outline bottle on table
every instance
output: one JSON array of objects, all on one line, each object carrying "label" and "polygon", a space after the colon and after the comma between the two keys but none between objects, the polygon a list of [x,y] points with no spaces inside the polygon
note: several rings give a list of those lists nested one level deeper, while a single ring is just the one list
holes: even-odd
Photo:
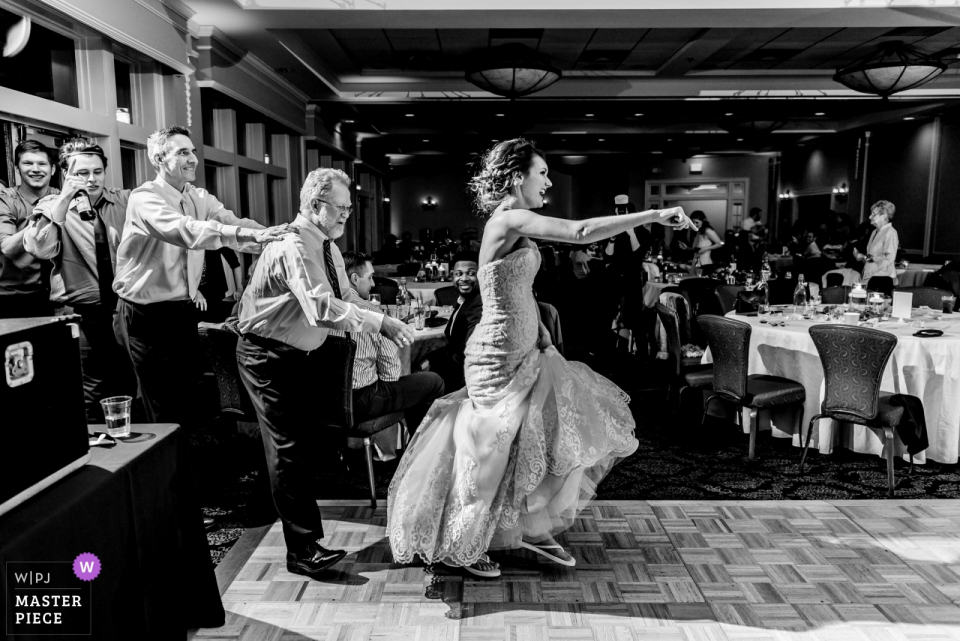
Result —
[{"label": "bottle on table", "polygon": [[793,294],[793,301],[797,312],[799,312],[806,307],[808,299],[804,274],[798,274],[798,281]]},{"label": "bottle on table", "polygon": [[410,307],[412,296],[407,288],[406,279],[405,277],[400,277],[400,287],[397,295],[396,302],[398,309],[398,318],[405,319],[410,313]]}]

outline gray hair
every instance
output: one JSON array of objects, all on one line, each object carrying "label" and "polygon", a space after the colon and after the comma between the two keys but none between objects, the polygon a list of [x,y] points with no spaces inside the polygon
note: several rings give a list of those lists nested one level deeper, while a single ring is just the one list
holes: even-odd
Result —
[{"label": "gray hair", "polygon": [[895,205],[889,201],[885,200],[879,200],[871,206],[870,210],[879,209],[881,213],[885,214],[888,220],[889,221],[893,219],[896,209]]},{"label": "gray hair", "polygon": [[336,181],[349,188],[351,184],[351,180],[347,174],[341,170],[321,167],[310,172],[307,177],[301,189],[300,196],[300,210],[305,211],[309,209],[311,201],[315,199],[321,199],[332,190],[333,182]]},{"label": "gray hair", "polygon": [[180,126],[170,126],[156,131],[147,138],[147,150],[150,163],[159,171],[160,165],[156,159],[158,155],[162,157],[167,154],[170,139],[176,135],[190,136],[189,130]]}]

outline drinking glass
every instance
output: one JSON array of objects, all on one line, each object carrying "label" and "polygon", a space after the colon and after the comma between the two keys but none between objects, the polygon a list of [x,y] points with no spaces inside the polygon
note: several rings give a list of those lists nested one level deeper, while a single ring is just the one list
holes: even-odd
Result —
[{"label": "drinking glass", "polygon": [[954,311],[955,301],[955,297],[952,295],[942,296],[942,309],[943,313],[948,313],[952,314]]},{"label": "drinking glass", "polygon": [[115,438],[124,438],[130,436],[130,414],[132,401],[132,397],[128,396],[118,396],[102,399],[100,402],[104,412],[107,428],[108,435]]},{"label": "drinking glass", "polygon": [[425,330],[425,324],[426,310],[421,307],[416,310],[415,315],[415,330]]},{"label": "drinking glass", "polygon": [[771,314],[771,310],[770,305],[765,303],[761,303],[758,307],[758,316],[761,323],[767,323]]},{"label": "drinking glass", "polygon": [[380,295],[371,293],[369,297],[370,302],[375,305],[380,306],[381,302]]}]

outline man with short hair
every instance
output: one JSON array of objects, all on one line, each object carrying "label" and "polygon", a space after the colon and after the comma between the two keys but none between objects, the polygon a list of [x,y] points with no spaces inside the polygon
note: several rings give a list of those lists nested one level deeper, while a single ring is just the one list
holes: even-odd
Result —
[{"label": "man with short hair", "polygon": [[205,189],[193,187],[198,161],[188,129],[174,126],[158,130],[147,139],[147,155],[157,171],[157,177],[135,189],[130,194],[122,236],[117,251],[117,265],[113,288],[119,297],[117,334],[130,356],[140,387],[148,419],[152,422],[166,422],[190,425],[193,399],[191,388],[196,378],[196,355],[199,351],[195,305],[201,302],[198,288],[204,261],[204,250],[215,250],[225,246],[242,252],[259,253],[261,246],[285,236],[286,225],[267,228],[252,220],[238,217]]},{"label": "man with short hair", "polygon": [[39,141],[26,140],[18,144],[14,154],[17,171],[22,183],[17,187],[0,189],[0,318],[22,318],[53,315],[54,307],[50,300],[50,289],[48,277],[49,264],[24,251],[23,237],[36,203],[47,195],[60,193],[58,189],[50,187],[50,182],[56,170],[54,153]]},{"label": "man with short hair", "polygon": [[412,344],[413,334],[404,323],[357,304],[359,297],[351,288],[340,252],[333,241],[341,236],[352,209],[349,177],[338,169],[320,168],[310,172],[301,190],[300,211],[291,227],[300,232],[266,247],[241,301],[239,328],[244,335],[237,348],[237,358],[242,380],[256,410],[264,446],[274,502],[282,522],[289,572],[314,577],[343,558],[344,550],[328,550],[319,544],[323,536],[322,520],[315,493],[315,471],[318,452],[330,447],[323,419],[336,402],[330,362],[325,359],[330,331],[378,333],[401,346]]},{"label": "man with short hair", "polygon": [[805,246],[802,252],[802,258],[812,258],[821,256],[821,251],[816,241],[817,241],[816,232],[808,230],[804,236],[804,242]]},{"label": "man with short hair", "polygon": [[[356,348],[353,370],[353,406],[354,422],[358,423],[397,411],[404,411],[409,431],[414,431],[419,425],[433,400],[444,394],[444,383],[439,374],[426,371],[401,376],[401,363],[396,345],[378,334],[359,333],[355,336]],[[346,271],[352,291],[356,293],[356,299],[350,299],[360,307],[375,312],[380,312],[379,306],[368,301],[373,284],[374,271],[371,257],[359,252],[347,251],[343,256]],[[336,331],[332,334],[346,335],[340,331]]]},{"label": "man with short hair", "polygon": [[429,354],[421,366],[442,376],[446,391],[455,391],[465,386],[464,373],[464,353],[466,343],[482,317],[482,299],[480,295],[478,276],[478,253],[471,251],[462,251],[454,257],[453,282],[459,293],[459,298],[444,331],[447,341],[446,346]]},{"label": "man with short hair", "polygon": [[[105,418],[99,400],[112,396],[125,395],[136,396],[137,387],[129,359],[114,331],[114,316],[118,299],[112,288],[118,247],[125,220],[129,191],[105,187],[106,157],[101,147],[78,137],[65,143],[59,150],[60,167],[64,177],[63,189],[59,195],[50,195],[37,202],[33,219],[27,227],[23,239],[24,248],[36,258],[53,260],[52,281],[62,283],[62,301],[67,305],[66,312],[80,314],[80,346],[87,423],[103,423]],[[85,191],[93,208],[90,214],[78,212],[74,199],[80,191]]]},{"label": "man with short hair", "polygon": [[741,222],[741,232],[749,232],[756,228],[757,235],[762,236],[763,234],[763,228],[761,220],[762,212],[761,208],[757,207],[750,208],[749,215]]}]

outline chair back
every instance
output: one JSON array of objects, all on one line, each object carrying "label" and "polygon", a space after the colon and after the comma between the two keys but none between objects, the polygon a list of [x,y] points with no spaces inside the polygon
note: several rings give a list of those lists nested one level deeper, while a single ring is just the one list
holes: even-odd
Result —
[{"label": "chair back", "polygon": [[381,304],[386,305],[392,305],[396,304],[396,299],[399,292],[399,283],[391,278],[374,276],[374,285],[371,289],[370,293],[380,295]]},{"label": "chair back", "polygon": [[847,297],[851,288],[850,286],[830,286],[825,288],[821,292],[821,303],[826,304],[837,305],[846,303]]},{"label": "chair back", "polygon": [[954,295],[949,291],[933,287],[921,286],[909,287],[898,288],[894,291],[912,293],[912,303],[913,307],[927,306],[932,309],[940,310],[942,307],[942,297]]},{"label": "chair back", "polygon": [[738,292],[735,304],[735,311],[738,313],[746,313],[757,312],[759,309],[759,305],[763,304],[767,302],[767,292],[762,289],[746,290],[745,287],[742,291]]},{"label": "chair back", "polygon": [[655,305],[656,313],[665,333],[667,341],[667,352],[671,361],[672,368],[671,369],[675,376],[679,377],[681,373],[682,354],[680,334],[680,322],[677,313],[661,303],[657,302]]},{"label": "chair back", "polygon": [[724,315],[735,310],[736,307],[738,294],[745,289],[742,285],[736,285],[724,284],[717,287],[715,294],[721,311]]},{"label": "chair back", "polygon": [[678,284],[678,287],[690,303],[691,317],[695,317],[703,313],[713,313],[719,311],[716,297],[714,293],[719,283],[717,280],[710,278],[689,278],[681,280]]},{"label": "chair back", "polygon": [[893,279],[888,276],[873,276],[866,284],[867,290],[879,292],[885,295],[892,295],[893,289]]},{"label": "chair back", "polygon": [[236,353],[239,336],[231,330],[225,328],[223,323],[214,323],[200,322],[198,326],[198,336],[200,344],[215,375],[219,392],[219,401],[221,412],[236,415],[237,420],[252,422],[257,421],[256,411],[248,394],[241,381]]},{"label": "chair back", "polygon": [[748,323],[713,315],[702,315],[696,319],[710,348],[714,364],[714,391],[720,396],[735,400],[741,400],[747,393],[748,353],[752,328]]},{"label": "chair back", "polygon": [[960,272],[950,271],[946,271],[946,268],[939,271],[928,275],[923,284],[928,287],[933,287],[949,291],[954,295],[960,297]]},{"label": "chair back", "polygon": [[823,280],[825,288],[828,287],[839,287],[843,286],[844,278],[844,274],[837,272],[829,272],[824,275],[824,280]]},{"label": "chair back", "polygon": [[459,297],[459,290],[454,286],[447,286],[436,289],[434,293],[436,301],[438,306],[453,306],[457,301]]},{"label": "chair back", "polygon": [[825,376],[825,393],[821,412],[833,414],[837,413],[849,415],[868,421],[877,416],[881,380],[885,367],[898,341],[895,335],[876,329],[852,326],[823,324],[811,327],[809,332],[820,357]]}]

